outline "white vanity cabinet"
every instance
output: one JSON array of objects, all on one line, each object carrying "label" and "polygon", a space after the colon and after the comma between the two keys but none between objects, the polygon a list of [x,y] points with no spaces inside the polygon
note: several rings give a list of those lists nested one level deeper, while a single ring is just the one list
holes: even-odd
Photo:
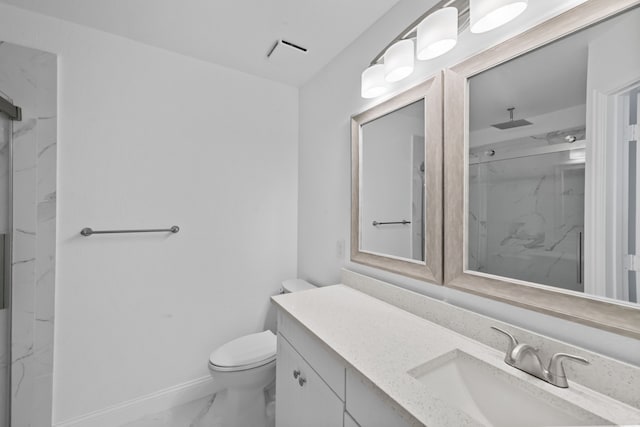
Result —
[{"label": "white vanity cabinet", "polygon": [[388,402],[385,402],[376,388],[357,372],[347,367],[347,363],[310,333],[299,323],[291,317],[278,311],[278,347],[276,377],[276,427],[372,427],[383,426],[404,427],[409,425]]},{"label": "white vanity cabinet", "polygon": [[313,337],[297,322],[279,311],[278,316],[278,347],[276,377],[276,427],[298,427],[303,426],[316,427],[343,427],[345,384],[345,367],[344,362]]},{"label": "white vanity cabinet", "polygon": [[277,371],[276,388],[277,392],[276,405],[276,426],[281,427],[297,427],[301,426],[318,427],[342,426],[343,420],[344,404],[294,348],[279,333],[278,340]]},{"label": "white vanity cabinet", "polygon": [[[639,409],[574,382],[566,389],[557,388],[504,364],[503,353],[342,284],[315,289],[272,297],[278,308],[279,350],[277,365],[276,417],[277,427],[416,427],[457,426],[486,424],[487,417],[508,420],[505,425],[636,425],[640,417]],[[504,412],[503,395],[513,398],[520,410]],[[613,365],[613,361],[600,361],[596,354],[590,354],[591,362],[607,370]],[[486,391],[487,387],[496,389],[483,399],[471,401],[474,390]],[[472,316],[464,319],[471,326],[474,320],[490,326],[493,321]],[[639,371],[631,369],[615,373],[625,372],[632,383]],[[297,369],[306,380],[301,387],[293,376]],[[620,381],[603,384],[603,388],[617,386]],[[451,314],[461,314],[460,309],[447,308]],[[449,375],[450,369],[458,369],[457,377]],[[632,397],[635,389],[627,388]],[[482,383],[482,390],[474,388]]]}]

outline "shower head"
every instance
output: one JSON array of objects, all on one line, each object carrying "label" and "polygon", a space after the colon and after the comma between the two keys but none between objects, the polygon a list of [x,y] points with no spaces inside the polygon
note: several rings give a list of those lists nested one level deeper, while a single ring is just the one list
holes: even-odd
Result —
[{"label": "shower head", "polygon": [[506,109],[509,111],[510,116],[510,120],[506,122],[499,123],[491,125],[491,126],[501,130],[504,130],[524,126],[533,124],[528,121],[523,119],[515,120],[513,119],[515,107],[511,107]]}]

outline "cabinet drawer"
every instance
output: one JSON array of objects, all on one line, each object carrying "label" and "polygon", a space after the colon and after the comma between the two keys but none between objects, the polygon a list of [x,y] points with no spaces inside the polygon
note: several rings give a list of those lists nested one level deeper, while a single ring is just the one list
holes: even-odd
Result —
[{"label": "cabinet drawer", "polygon": [[278,333],[284,336],[296,350],[313,368],[324,380],[335,393],[344,401],[345,399],[345,366],[343,361],[301,325],[285,313],[280,310],[278,312]]},{"label": "cabinet drawer", "polygon": [[409,422],[410,416],[397,406],[383,397],[382,393],[375,388],[370,381],[351,369],[346,369],[346,408],[349,413],[358,424],[363,427],[408,427],[422,424],[416,421]]},{"label": "cabinet drawer", "polygon": [[281,427],[343,427],[344,404],[309,365],[280,334],[278,340],[276,387],[277,392],[276,405],[276,426]]}]

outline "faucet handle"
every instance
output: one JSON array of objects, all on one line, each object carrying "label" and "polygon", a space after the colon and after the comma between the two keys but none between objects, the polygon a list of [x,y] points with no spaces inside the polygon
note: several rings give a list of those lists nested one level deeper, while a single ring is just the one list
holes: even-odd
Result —
[{"label": "faucet handle", "polygon": [[512,355],[515,347],[518,346],[518,342],[516,338],[508,332],[495,326],[491,326],[491,328],[505,335],[509,338],[509,346],[507,350],[505,355],[505,359],[504,359],[507,364],[513,364],[514,360]]},{"label": "faucet handle", "polygon": [[549,382],[559,387],[567,388],[568,385],[564,368],[562,362],[565,360],[570,360],[578,362],[587,366],[590,362],[586,358],[565,353],[557,353],[552,356],[547,370],[548,372]]}]

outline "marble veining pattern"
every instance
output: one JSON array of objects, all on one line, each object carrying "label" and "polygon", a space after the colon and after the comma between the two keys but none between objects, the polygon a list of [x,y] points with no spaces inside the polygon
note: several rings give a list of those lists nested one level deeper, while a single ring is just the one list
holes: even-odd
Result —
[{"label": "marble veining pattern", "polygon": [[3,42],[0,45],[0,90],[22,108],[23,120],[13,123],[13,237],[11,320],[11,427],[51,426],[53,351],[55,252],[57,115],[57,57],[52,54]]},{"label": "marble veining pattern", "polygon": [[[214,404],[217,394],[215,394],[154,414],[149,414],[137,420],[125,424],[118,427],[231,427],[222,423],[222,420],[213,412]],[[275,427],[275,385],[265,388],[265,396],[268,427]]]},{"label": "marble veining pattern", "polygon": [[208,427],[204,421],[215,399],[215,394],[181,405],[159,413],[147,415],[138,420],[125,424],[119,427]]},{"label": "marble veining pattern", "polygon": [[579,267],[578,252],[578,242],[584,229],[584,164],[570,160],[568,151],[472,164],[469,167],[469,269],[501,276],[545,284],[576,291],[584,291],[582,275],[577,273]]}]

